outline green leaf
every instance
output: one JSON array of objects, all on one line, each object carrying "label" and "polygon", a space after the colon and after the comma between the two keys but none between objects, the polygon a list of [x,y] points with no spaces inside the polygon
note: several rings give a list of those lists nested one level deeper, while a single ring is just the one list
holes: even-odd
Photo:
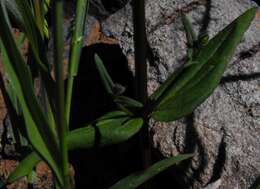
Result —
[{"label": "green leaf", "polygon": [[33,152],[28,155],[20,162],[16,168],[9,176],[7,182],[10,183],[11,183],[20,178],[28,175],[33,169],[40,160],[40,157],[36,154],[38,153]]},{"label": "green leaf", "polygon": [[100,57],[96,54],[95,55],[95,62],[100,75],[102,81],[108,93],[112,95],[114,94],[114,87],[115,85],[107,71]]},{"label": "green leaf", "polygon": [[137,133],[141,128],[143,124],[143,120],[140,118],[136,118],[123,117],[119,118],[115,118],[103,120],[96,123],[83,128],[77,129],[70,132],[69,133],[67,141],[68,140],[69,149],[88,148],[95,146],[99,146],[100,147],[118,143],[123,142],[127,140]]},{"label": "green leaf", "polygon": [[44,113],[41,108],[34,93],[34,87],[33,87],[31,74],[23,58],[20,53],[13,36],[11,30],[10,24],[5,7],[4,1],[0,1],[0,34],[3,45],[4,52],[3,53],[8,55],[8,61],[3,62],[4,66],[14,90],[17,95],[23,114],[25,120],[26,130],[30,141],[34,148],[48,162],[50,166],[54,171],[60,181],[62,180],[58,164],[59,162],[59,155],[58,145],[54,133],[53,133]]},{"label": "green leaf", "polygon": [[226,69],[227,65],[233,54],[237,45],[238,45],[243,36],[244,32],[246,31],[255,15],[256,12],[256,8],[252,8],[239,17],[218,34],[203,47],[195,59],[196,64],[191,64],[190,66],[182,68],[180,71],[174,74],[152,95],[151,99],[154,104],[154,110],[152,114],[153,118],[160,121],[173,121],[191,113],[191,112],[211,95],[219,83],[222,75]]},{"label": "green leaf", "polygon": [[175,164],[177,164],[184,160],[189,158],[193,156],[188,154],[186,155],[180,155],[170,158],[162,160],[156,163],[150,167],[146,170],[132,174],[125,178],[121,180],[111,187],[108,189],[134,189],[136,188],[150,179]]}]

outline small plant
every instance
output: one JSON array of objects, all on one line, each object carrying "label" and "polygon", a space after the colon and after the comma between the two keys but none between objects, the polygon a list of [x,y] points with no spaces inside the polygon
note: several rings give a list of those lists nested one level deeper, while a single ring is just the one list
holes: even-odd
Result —
[{"label": "small plant", "polygon": [[[202,39],[194,34],[190,23],[186,16],[182,15],[188,42],[187,61],[181,68],[174,73],[149,97],[147,93],[146,38],[144,0],[133,0],[133,12],[135,55],[135,100],[123,95],[124,88],[112,80],[98,55],[95,55],[96,65],[99,71],[100,76],[107,91],[118,107],[117,111],[109,112],[100,118],[82,128],[69,130],[71,102],[74,77],[77,75],[78,64],[82,46],[83,36],[88,8],[88,0],[76,0],[76,12],[74,26],[71,33],[72,37],[70,48],[69,69],[64,71],[63,64],[63,0],[57,0],[30,0],[26,1],[16,0],[1,0],[0,5],[0,25],[1,53],[7,79],[1,89],[6,94],[5,99],[11,119],[15,122],[19,116],[23,118],[17,129],[19,134],[18,138],[26,138],[30,144],[26,147],[31,151],[24,158],[14,172],[9,177],[6,183],[11,183],[20,177],[28,176],[39,161],[43,160],[48,164],[55,176],[55,187],[67,189],[73,188],[69,172],[69,164],[68,151],[80,148],[92,148],[96,141],[96,131],[100,136],[98,146],[104,146],[119,143],[127,140],[139,132],[140,139],[143,143],[143,151],[144,171],[130,175],[117,183],[109,189],[132,189],[138,187],[146,181],[167,168],[192,156],[191,154],[181,155],[163,160],[153,165],[150,162],[150,149],[148,127],[150,119],[167,122],[176,120],[189,114],[198,106],[209,97],[217,86],[224,71],[243,35],[249,26],[256,12],[256,7],[248,10],[210,40],[206,36]],[[54,48],[48,50],[48,41],[50,40],[48,23],[45,18],[48,11],[52,12]],[[41,82],[40,88],[41,94],[36,94],[34,87],[35,77],[32,73],[32,68],[36,69]],[[20,48],[26,38],[29,43],[28,57],[21,56]],[[54,50],[54,63],[48,62],[47,54],[49,50]],[[19,28],[21,33],[18,38],[13,35],[13,27]],[[66,87],[64,83],[64,72],[68,73]]]}]

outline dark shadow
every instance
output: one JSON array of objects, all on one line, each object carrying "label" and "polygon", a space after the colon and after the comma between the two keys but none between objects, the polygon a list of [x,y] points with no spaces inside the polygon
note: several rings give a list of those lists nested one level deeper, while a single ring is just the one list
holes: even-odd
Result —
[{"label": "dark shadow", "polygon": [[256,72],[258,73],[247,74],[235,75],[231,75],[225,76],[221,78],[220,84],[231,83],[229,82],[245,81],[249,81],[254,80],[260,78],[260,72]]},{"label": "dark shadow", "polygon": [[250,48],[240,52],[238,58],[239,61],[244,60],[252,57],[260,51],[260,42],[259,42],[255,44],[251,47]]},{"label": "dark shadow", "polygon": [[110,12],[112,14],[116,12],[118,10],[122,8],[126,5],[129,0],[115,0],[111,1],[111,0],[110,1],[106,0],[101,0],[102,3],[106,10]]},{"label": "dark shadow", "polygon": [[199,31],[199,36],[206,34],[208,34],[208,27],[210,23],[211,17],[210,11],[211,11],[212,4],[211,0],[206,0],[206,4],[205,7],[206,9],[204,15],[203,14],[202,24]]},{"label": "dark shadow", "polygon": [[112,110],[116,108],[116,107],[111,98],[106,91],[100,77],[94,61],[94,53],[98,54],[101,58],[107,70],[111,77],[114,82],[126,87],[125,95],[133,97],[133,76],[131,72],[128,67],[127,59],[118,45],[97,44],[87,47],[83,47],[78,74],[75,80],[73,91],[72,114],[71,124],[71,129],[81,127],[101,116],[105,113]]},{"label": "dark shadow", "polygon": [[258,0],[251,0],[253,1],[259,5],[260,7],[260,1]]},{"label": "dark shadow", "polygon": [[225,163],[226,161],[226,144],[224,140],[224,137],[222,137],[222,139],[218,149],[218,155],[215,162],[213,167],[213,171],[212,176],[209,182],[207,183],[209,184],[217,181],[221,176],[223,172]]},{"label": "dark shadow", "polygon": [[110,15],[114,13],[122,8],[126,5],[129,0],[115,0],[111,1],[105,0],[101,0],[97,1],[90,1],[89,6],[89,14],[95,17],[99,20],[101,21],[105,19]]},{"label": "dark shadow", "polygon": [[[96,53],[102,58],[103,62],[114,82],[118,83],[126,87],[125,95],[128,96],[133,97],[133,76],[131,72],[128,68],[128,62],[122,51],[118,45],[97,44],[83,48],[80,63],[78,75],[75,79],[72,110],[71,129],[73,129],[85,126],[90,122],[95,124],[94,120],[108,112],[117,109],[111,98],[107,93],[100,78],[99,74],[96,68],[94,60],[94,54]],[[71,162],[75,169],[76,177],[75,175],[76,187],[78,189],[83,189],[87,188],[96,189],[102,189],[107,188],[120,179],[141,168],[140,156],[141,152],[137,147],[138,143],[137,136],[124,143],[107,147],[100,148],[99,145],[101,136],[99,130],[94,125],[96,132],[95,148],[88,150],[78,150],[71,152],[70,156]]]},{"label": "dark shadow", "polygon": [[257,188],[260,184],[260,176],[258,176],[254,182],[250,187],[249,189],[259,189]]}]

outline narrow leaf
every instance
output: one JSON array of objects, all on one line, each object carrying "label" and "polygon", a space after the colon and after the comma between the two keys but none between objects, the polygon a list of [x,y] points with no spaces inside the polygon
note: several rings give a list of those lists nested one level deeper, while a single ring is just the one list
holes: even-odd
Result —
[{"label": "narrow leaf", "polygon": [[108,93],[112,95],[113,93],[114,95],[114,91],[113,90],[115,85],[112,80],[107,71],[100,57],[96,54],[95,55],[95,59],[96,65],[100,75],[102,81]]},{"label": "narrow leaf", "polygon": [[134,189],[136,188],[150,179],[175,164],[181,163],[180,162],[189,158],[193,156],[188,154],[186,155],[180,155],[170,158],[162,160],[156,163],[150,167],[146,170],[132,174],[125,178],[121,180],[111,187],[108,189]]}]

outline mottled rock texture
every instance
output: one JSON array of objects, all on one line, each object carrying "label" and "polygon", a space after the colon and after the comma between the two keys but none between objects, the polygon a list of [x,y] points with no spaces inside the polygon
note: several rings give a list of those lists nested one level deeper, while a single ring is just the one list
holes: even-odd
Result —
[{"label": "mottled rock texture", "polygon": [[[178,174],[183,175],[186,179],[179,179],[184,188],[221,188],[226,189],[235,188],[239,189],[254,188],[260,176],[260,61],[260,12],[258,11],[255,19],[238,48],[219,86],[208,100],[195,110],[193,114],[188,117],[170,124],[156,123],[152,125],[154,146],[158,148],[166,156],[176,155],[180,153],[195,153],[193,160],[182,165]],[[192,19],[193,25],[198,33],[206,32],[212,37],[219,31],[248,8],[257,4],[249,0],[174,0],[146,0],[146,10],[148,39],[154,56],[149,65],[149,90],[150,94],[159,85],[179,66],[183,64],[185,56],[186,40],[179,14],[180,10],[186,12]],[[121,46],[128,58],[130,67],[133,67],[133,32],[131,16],[131,6],[129,2],[124,8],[102,21],[103,32],[118,39]]]}]

